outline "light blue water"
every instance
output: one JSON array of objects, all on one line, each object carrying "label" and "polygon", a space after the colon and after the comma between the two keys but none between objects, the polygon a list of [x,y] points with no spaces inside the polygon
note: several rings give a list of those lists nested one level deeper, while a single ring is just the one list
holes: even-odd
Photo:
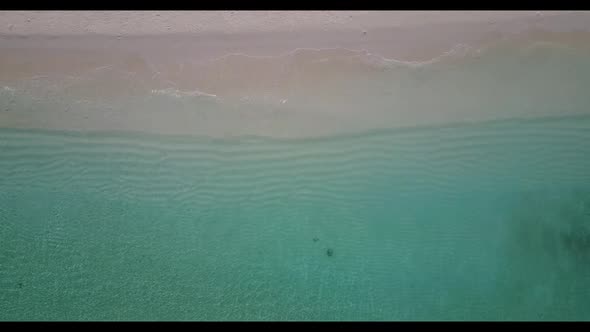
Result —
[{"label": "light blue water", "polygon": [[590,319],[590,117],[580,116],[531,120],[511,120],[468,125],[389,130],[311,139],[234,138],[220,139],[133,134],[91,133],[0,129],[0,320],[387,320]]}]

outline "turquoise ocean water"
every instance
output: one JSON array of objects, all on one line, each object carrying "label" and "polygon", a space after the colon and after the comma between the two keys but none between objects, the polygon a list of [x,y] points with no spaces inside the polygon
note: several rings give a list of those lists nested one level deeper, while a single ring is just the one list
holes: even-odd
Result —
[{"label": "turquoise ocean water", "polygon": [[[590,116],[582,114],[359,131],[315,137],[276,138],[245,135],[224,138],[123,132],[0,128],[0,320],[589,320],[590,315]],[[579,100],[563,105],[564,109],[584,109]],[[561,72],[555,67],[548,67],[548,73]]]}]

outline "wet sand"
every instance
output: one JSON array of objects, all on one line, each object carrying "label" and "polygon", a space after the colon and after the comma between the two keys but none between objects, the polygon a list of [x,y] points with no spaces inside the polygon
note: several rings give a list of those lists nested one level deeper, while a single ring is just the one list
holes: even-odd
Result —
[{"label": "wet sand", "polygon": [[[176,134],[221,132],[225,134],[284,135],[289,136],[344,129],[365,130],[385,126],[400,126],[503,118],[511,114],[516,117],[560,112],[522,108],[484,112],[472,111],[487,100],[498,99],[515,100],[513,82],[538,70],[551,70],[552,64],[540,65],[511,79],[530,48],[553,43],[557,48],[546,47],[543,53],[566,52],[560,64],[574,61],[570,53],[582,58],[590,52],[589,12],[224,12],[100,12],[78,13],[43,12],[39,13],[3,12],[0,16],[0,83],[5,88],[0,123],[4,127],[86,130],[134,130]],[[562,93],[552,97],[552,86],[535,87],[536,79],[524,84],[532,86],[521,93],[528,96],[547,96],[534,103],[551,105],[559,100],[575,100],[576,96]],[[565,68],[557,71],[563,86],[572,85],[575,94],[585,76],[583,71],[572,77]],[[495,58],[513,62],[493,70]],[[155,18],[155,23],[141,24]]]}]

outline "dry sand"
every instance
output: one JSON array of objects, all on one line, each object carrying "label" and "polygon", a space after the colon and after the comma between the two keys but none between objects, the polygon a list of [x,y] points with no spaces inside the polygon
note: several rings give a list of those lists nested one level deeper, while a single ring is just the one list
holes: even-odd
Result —
[{"label": "dry sand", "polygon": [[373,29],[390,27],[415,26],[444,23],[467,23],[472,22],[499,23],[508,19],[523,19],[531,17],[551,16],[568,12],[500,11],[286,11],[123,11],[8,11],[0,13],[0,34],[37,35],[79,35],[98,34],[127,36],[178,33],[186,33],[199,34],[217,32],[236,34],[254,32],[278,32],[312,30]]},{"label": "dry sand", "polygon": [[[462,100],[449,86],[441,85],[450,92],[430,101],[416,96],[408,102],[404,91],[418,94],[421,90],[408,87],[420,73],[389,72],[382,74],[383,66],[373,66],[367,63],[395,60],[418,63],[437,60],[467,44],[472,51],[499,42],[521,44],[523,39],[555,41],[581,49],[590,47],[590,12],[301,12],[217,12],[0,12],[0,87],[27,91],[32,101],[24,101],[16,97],[1,106],[10,111],[0,112],[0,127],[35,127],[69,129],[125,130],[129,129],[171,133],[201,133],[210,129],[236,133],[249,126],[253,134],[283,133],[293,128],[338,127],[342,121],[353,127],[365,120],[364,129],[383,123],[410,125],[432,121],[479,119],[468,114],[480,98],[493,98],[482,89],[473,92],[481,95],[472,101],[452,101],[448,110],[437,113],[436,108],[449,99]],[[128,100],[143,100],[150,92],[154,95],[167,95],[177,99],[197,97],[200,106],[139,104]],[[230,115],[218,111],[212,116],[195,112],[195,106],[203,113],[209,98]],[[249,118],[248,111],[253,114],[267,107],[271,109]],[[16,112],[11,108],[25,108],[29,112]],[[162,112],[168,108],[175,109],[170,113]],[[458,57],[461,62],[472,58]]]}]

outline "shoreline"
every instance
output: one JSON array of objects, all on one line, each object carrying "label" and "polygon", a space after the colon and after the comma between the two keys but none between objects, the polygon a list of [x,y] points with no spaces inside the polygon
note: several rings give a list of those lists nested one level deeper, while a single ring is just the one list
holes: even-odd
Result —
[{"label": "shoreline", "polygon": [[590,58],[590,25],[579,19],[589,17],[590,13],[581,12],[508,19],[503,22],[442,23],[368,30],[366,34],[344,30],[313,33],[301,31],[198,35],[192,34],[115,36],[0,36],[0,103],[0,126],[84,130],[129,130],[171,134],[234,135],[255,135],[279,137],[303,137],[353,131],[499,119],[524,116],[529,117],[577,113],[589,100],[583,88],[590,80],[585,58]]}]

